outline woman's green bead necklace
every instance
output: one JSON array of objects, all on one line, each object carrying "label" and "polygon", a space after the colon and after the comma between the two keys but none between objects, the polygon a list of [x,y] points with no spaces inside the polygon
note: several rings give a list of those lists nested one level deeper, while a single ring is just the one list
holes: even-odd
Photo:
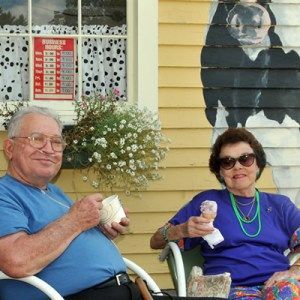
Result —
[{"label": "woman's green bead necklace", "polygon": [[[239,223],[240,226],[244,234],[249,237],[256,237],[260,234],[261,230],[261,223],[260,204],[260,198],[258,190],[255,190],[255,197],[256,207],[256,211],[253,217],[248,219],[245,219],[244,216],[242,216],[237,206],[236,200],[233,194],[230,191],[229,193],[232,207],[236,217],[238,219]],[[256,233],[254,234],[249,234],[246,230],[244,226],[244,223],[248,223],[249,224],[256,220],[257,219],[258,221],[258,229]]]}]

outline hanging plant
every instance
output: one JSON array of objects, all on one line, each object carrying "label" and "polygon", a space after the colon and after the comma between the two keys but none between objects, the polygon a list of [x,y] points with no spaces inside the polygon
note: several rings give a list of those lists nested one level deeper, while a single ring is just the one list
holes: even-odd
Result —
[{"label": "hanging plant", "polygon": [[157,115],[146,109],[140,109],[135,105],[130,104],[122,99],[118,99],[119,95],[117,89],[105,96],[97,95],[90,97],[85,97],[79,101],[74,102],[76,117],[75,125],[71,128],[65,131],[64,135],[67,145],[64,156],[64,161],[68,163],[70,167],[76,167],[79,163],[86,168],[82,170],[82,179],[90,184],[95,188],[120,189],[126,192],[126,194],[146,189],[150,181],[159,179],[159,163],[165,156],[168,149],[163,145],[168,141],[161,131],[160,123]]}]

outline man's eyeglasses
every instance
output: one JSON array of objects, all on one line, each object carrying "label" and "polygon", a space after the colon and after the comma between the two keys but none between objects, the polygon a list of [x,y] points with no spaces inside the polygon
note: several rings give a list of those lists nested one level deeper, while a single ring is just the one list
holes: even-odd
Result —
[{"label": "man's eyeglasses", "polygon": [[29,144],[33,147],[37,149],[41,149],[47,144],[47,140],[49,140],[51,144],[53,151],[58,152],[63,152],[66,146],[66,143],[61,136],[48,136],[44,134],[40,133],[33,133],[29,136],[25,136],[27,137],[21,136],[17,137],[19,136],[12,137],[12,139],[20,138],[24,138],[29,140]]},{"label": "man's eyeglasses", "polygon": [[226,170],[232,169],[235,165],[237,161],[242,165],[246,167],[250,167],[253,164],[256,157],[257,156],[253,153],[248,153],[250,154],[244,154],[236,158],[231,157],[227,157],[221,158],[219,160],[220,167]]}]

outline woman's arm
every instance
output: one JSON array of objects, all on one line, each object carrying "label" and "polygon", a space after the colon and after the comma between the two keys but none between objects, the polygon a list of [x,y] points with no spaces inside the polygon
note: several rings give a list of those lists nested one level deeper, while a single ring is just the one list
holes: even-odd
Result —
[{"label": "woman's arm", "polygon": [[175,225],[168,223],[156,231],[151,238],[150,243],[150,247],[153,249],[160,249],[164,248],[169,241],[174,241],[186,238],[202,237],[213,232],[214,228],[211,224],[210,220],[207,219],[201,216],[197,217],[198,216],[191,216],[187,222],[181,224]]}]

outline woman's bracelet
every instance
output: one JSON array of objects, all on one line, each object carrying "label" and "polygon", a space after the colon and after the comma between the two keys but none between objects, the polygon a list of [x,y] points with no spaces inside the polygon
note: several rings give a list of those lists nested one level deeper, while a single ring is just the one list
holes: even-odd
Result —
[{"label": "woman's bracelet", "polygon": [[160,230],[161,233],[164,240],[164,241],[169,242],[167,234],[169,227],[170,229],[170,224],[167,224],[163,226]]},{"label": "woman's bracelet", "polygon": [[178,240],[169,240],[168,236],[168,232],[170,228],[172,225],[168,223],[169,224],[164,225],[160,230],[160,231],[165,242],[167,243],[171,241],[174,242],[178,242]]}]

